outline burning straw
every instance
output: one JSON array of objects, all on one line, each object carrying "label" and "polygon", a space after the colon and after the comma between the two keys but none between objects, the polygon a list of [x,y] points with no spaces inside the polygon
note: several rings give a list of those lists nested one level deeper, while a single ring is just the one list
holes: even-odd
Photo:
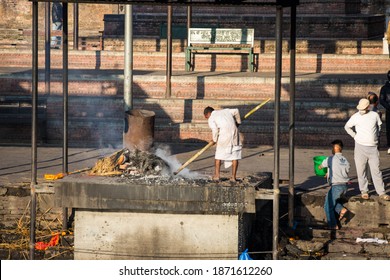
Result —
[{"label": "burning straw", "polygon": [[[175,157],[171,155],[169,148],[164,146],[160,146],[155,149],[153,153],[137,150],[122,149],[106,157],[99,159],[91,171],[89,175],[108,176],[112,176],[119,175],[128,177],[133,176],[168,176],[170,177],[174,175],[173,170],[176,170],[181,164]],[[196,179],[205,179],[201,175],[195,172],[190,172],[187,168],[181,172],[181,178]]]}]

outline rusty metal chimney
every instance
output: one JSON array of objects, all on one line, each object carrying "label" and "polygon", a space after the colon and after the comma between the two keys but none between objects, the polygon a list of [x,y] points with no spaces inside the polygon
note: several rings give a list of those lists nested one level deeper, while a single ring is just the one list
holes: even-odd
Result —
[{"label": "rusty metal chimney", "polygon": [[143,151],[148,151],[152,148],[154,140],[154,130],[155,114],[153,111],[134,109],[135,110],[125,111],[125,122],[123,138],[123,147],[128,149],[133,150],[137,149]]}]

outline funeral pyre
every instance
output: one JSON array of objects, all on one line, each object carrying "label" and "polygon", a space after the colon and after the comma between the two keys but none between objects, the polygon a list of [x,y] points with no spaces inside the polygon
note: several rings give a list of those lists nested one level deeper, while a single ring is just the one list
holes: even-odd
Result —
[{"label": "funeral pyre", "polygon": [[209,181],[208,177],[185,169],[179,176],[174,176],[173,173],[180,164],[177,159],[169,155],[169,151],[162,149],[156,149],[151,152],[137,150],[130,150],[126,148],[105,157],[99,159],[89,173],[89,175],[106,176],[120,177],[127,180],[138,181],[146,181],[149,183],[163,184],[164,182],[181,181],[204,181]]},{"label": "funeral pyre", "polygon": [[113,175],[136,176],[163,175],[170,174],[170,168],[168,164],[161,158],[151,153],[143,151],[137,150],[131,151],[127,149],[123,149],[118,151],[107,157],[99,159],[91,171],[91,175],[97,175],[108,176]]},{"label": "funeral pyre", "polygon": [[151,152],[136,150],[130,150],[126,148],[105,157],[99,159],[89,173],[89,175],[116,177],[118,179],[136,181],[151,184],[161,185],[174,182],[178,184],[194,184],[200,186],[204,186],[208,184],[217,184],[223,186],[236,186],[237,184],[243,187],[248,186],[255,186],[258,182],[257,178],[251,176],[247,176],[235,182],[223,179],[218,182],[213,181],[210,175],[205,175],[185,169],[176,176],[175,171],[181,166],[180,162],[165,149],[156,149]]}]

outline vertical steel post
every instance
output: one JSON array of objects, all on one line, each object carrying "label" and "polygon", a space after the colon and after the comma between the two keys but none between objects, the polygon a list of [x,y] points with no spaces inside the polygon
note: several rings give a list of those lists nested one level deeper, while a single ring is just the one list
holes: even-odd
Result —
[{"label": "vertical steel post", "polygon": [[278,251],[279,229],[279,196],[280,192],[279,188],[280,164],[280,107],[281,89],[282,67],[282,32],[283,10],[283,6],[276,6],[276,27],[275,25],[276,33],[276,50],[275,73],[275,92],[274,125],[274,172],[273,187],[274,191],[273,210],[273,258],[274,260],[278,259]]},{"label": "vertical steel post", "polygon": [[78,3],[74,3],[73,6],[73,48],[74,50],[78,50],[79,46],[79,7]]},{"label": "vertical steel post", "polygon": [[30,226],[29,255],[31,260],[35,259],[34,258],[35,248],[35,242],[36,234],[35,236],[36,216],[36,196],[35,187],[37,183],[37,124],[38,110],[37,106],[38,92],[38,2],[33,2],[32,5],[32,122],[31,145],[32,147],[31,152],[32,160],[30,192],[31,197],[30,210]]},{"label": "vertical steel post", "polygon": [[172,66],[172,6],[168,5],[167,26],[167,47],[166,68],[166,98],[170,98],[171,96],[171,86]]},{"label": "vertical steel post", "polygon": [[[62,170],[64,174],[68,173],[68,3],[63,1],[63,30],[62,34],[63,64],[63,163]],[[68,213],[68,209],[64,207],[63,212],[63,230],[67,229]]]},{"label": "vertical steel post", "polygon": [[68,173],[68,3],[63,1],[63,21],[62,38],[63,60],[63,137],[63,173]]},{"label": "vertical steel post", "polygon": [[133,10],[132,5],[126,5],[125,8],[125,51],[124,74],[124,106],[125,112],[130,111],[133,106],[133,92],[132,88],[133,80],[133,14]]},{"label": "vertical steel post", "polygon": [[51,38],[51,34],[50,29],[51,31],[51,23],[50,10],[51,3],[46,1],[45,6],[45,91],[46,95],[50,95],[50,79],[51,65],[50,57],[51,51],[50,44]]},{"label": "vertical steel post", "polygon": [[295,156],[295,140],[294,136],[295,132],[295,82],[296,52],[296,5],[291,5],[290,22],[290,88],[289,119],[289,177],[288,200],[288,222],[290,227],[293,227],[294,219],[294,178]]}]

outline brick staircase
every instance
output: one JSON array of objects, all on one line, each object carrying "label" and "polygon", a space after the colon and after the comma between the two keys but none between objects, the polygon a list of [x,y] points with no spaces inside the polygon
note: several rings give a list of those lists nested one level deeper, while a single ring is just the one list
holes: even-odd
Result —
[{"label": "brick staircase", "polygon": [[296,237],[283,242],[285,244],[281,255],[281,259],[310,259],[333,260],[390,260],[390,244],[381,242],[390,242],[390,228],[376,227],[378,228],[346,228],[333,232],[328,230],[312,228],[301,229]]},{"label": "brick staircase", "polygon": [[[238,107],[243,115],[263,100],[274,97],[274,55],[270,54],[259,55],[259,73],[243,72],[242,65],[247,65],[237,55],[218,58],[211,63],[212,59],[199,57],[199,62],[203,67],[194,72],[184,72],[184,53],[174,53],[172,85],[171,98],[165,98],[165,53],[136,52],[134,58],[135,65],[133,91],[134,97],[134,108],[152,110],[156,113],[155,137],[157,141],[177,142],[182,141],[203,141],[209,139],[209,129],[202,113],[205,106],[211,105],[217,108]],[[342,138],[346,143],[353,144],[342,128],[350,115],[354,113],[357,101],[369,91],[378,92],[384,81],[386,72],[390,65],[387,57],[383,55],[333,55],[299,54],[297,58],[296,97],[296,145],[316,146],[325,144],[330,134]],[[121,143],[123,120],[123,53],[108,51],[69,51],[69,96],[70,145],[113,145]],[[31,96],[31,52],[20,50],[2,50],[0,54],[1,83],[0,100]],[[61,59],[61,50],[54,50],[52,56],[51,91],[49,97],[43,94],[45,89],[44,72],[40,70],[38,87],[41,99],[45,100],[47,110],[46,143],[55,144],[61,143],[62,127],[62,92]],[[249,118],[242,127],[246,144],[273,144],[273,101]],[[289,57],[284,56],[284,73],[282,82],[281,127],[281,144],[287,144],[289,89],[288,71],[289,67]],[[2,134],[2,143],[14,143],[15,135],[8,132]],[[18,135],[18,141],[25,143],[30,141],[30,131],[24,127],[25,137]],[[40,53],[39,64],[43,66],[44,53]]]},{"label": "brick staircase", "polygon": [[[356,53],[354,54],[314,54],[306,53],[304,54],[298,54],[296,60],[296,71],[306,73],[338,73],[342,74],[359,73],[365,74],[369,73],[378,74],[387,72],[390,64],[389,60],[387,55],[377,54],[369,54],[365,55]],[[123,71],[124,63],[123,51],[81,51],[69,50],[69,69],[96,70],[118,70]],[[204,54],[198,54],[195,59],[195,71],[220,72],[248,72],[246,55],[242,55],[220,54],[216,55]],[[165,48],[159,51],[147,50],[141,51],[141,46],[139,46],[140,50],[134,52],[134,69],[138,70],[151,71],[165,70],[166,57]],[[0,67],[31,67],[32,59],[30,50],[10,50],[4,49],[0,51]],[[256,58],[256,64],[257,72],[273,72],[275,65],[275,54],[267,53],[262,54],[258,54]],[[185,59],[184,53],[178,51],[173,53],[172,62],[173,71],[184,71]],[[51,67],[54,69],[62,68],[62,50],[51,50]],[[287,53],[283,55],[283,71],[289,72],[289,56]],[[44,67],[44,62],[45,56],[44,51],[40,51],[38,58],[39,67]]]},{"label": "brick staircase", "polygon": [[[274,98],[275,84],[274,74],[275,60],[275,8],[263,7],[257,10],[247,7],[222,7],[218,9],[210,7],[193,7],[192,26],[239,28],[255,28],[256,73],[250,73],[247,68],[247,56],[225,54],[197,54],[195,60],[195,72],[184,72],[186,37],[185,27],[187,18],[185,7],[173,7],[173,69],[171,97],[166,98],[165,66],[166,62],[166,7],[134,5],[134,77],[133,90],[134,108],[151,110],[156,113],[155,128],[155,141],[172,142],[195,142],[209,140],[210,132],[202,113],[204,107],[211,105],[217,108],[238,107],[242,115],[267,98]],[[357,101],[369,91],[379,92],[390,66],[388,56],[382,54],[384,15],[361,14],[360,1],[337,0],[333,1],[303,1],[297,10],[296,117],[296,145],[319,146],[326,144],[330,136],[340,138],[348,145],[353,145],[343,128],[345,122],[354,111]],[[69,50],[69,145],[74,146],[116,146],[122,144],[123,118],[123,15],[104,14],[104,30],[83,29],[80,35],[80,51]],[[12,111],[8,100],[31,96],[31,51],[21,49],[31,42],[31,29],[8,30],[3,40],[5,45],[15,45],[12,49],[2,48],[0,52],[0,107]],[[62,137],[62,67],[62,50],[51,50],[51,88],[49,96],[45,95],[44,72],[40,73],[38,86],[41,100],[45,103],[46,128],[44,141],[49,144],[60,144]],[[273,100],[249,118],[241,128],[247,145],[273,144],[274,105]],[[281,145],[288,144],[289,66],[288,46],[289,30],[289,10],[285,9],[283,36],[283,74],[281,103]],[[28,127],[14,127],[26,136],[13,134],[8,124],[6,132],[0,125],[0,143],[30,142],[30,133]],[[39,48],[43,50],[44,33],[39,29]],[[39,67],[44,68],[44,51],[39,51]],[[73,37],[69,36],[71,47]]]}]

